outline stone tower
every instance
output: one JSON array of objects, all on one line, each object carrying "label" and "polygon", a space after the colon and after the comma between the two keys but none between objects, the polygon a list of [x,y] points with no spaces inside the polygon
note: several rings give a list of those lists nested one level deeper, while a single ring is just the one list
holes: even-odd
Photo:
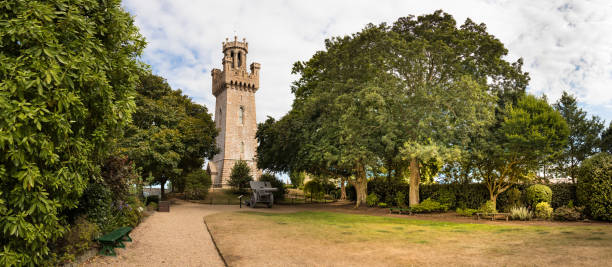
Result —
[{"label": "stone tower", "polygon": [[256,120],[255,94],[259,87],[259,77],[260,63],[252,63],[248,71],[246,67],[248,48],[248,44],[244,38],[241,43],[236,36],[233,41],[226,40],[223,44],[223,58],[222,62],[223,70],[212,69],[212,93],[216,97],[215,116],[215,123],[219,133],[216,141],[220,152],[209,162],[208,167],[214,187],[224,187],[228,186],[231,170],[237,160],[245,160],[251,169],[251,173],[256,180],[260,177],[260,172],[256,167],[255,161],[257,142],[255,136],[257,127]]}]

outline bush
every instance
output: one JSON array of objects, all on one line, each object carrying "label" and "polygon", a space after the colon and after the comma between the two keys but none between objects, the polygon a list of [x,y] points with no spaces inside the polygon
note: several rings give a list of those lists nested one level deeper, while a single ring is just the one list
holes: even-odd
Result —
[{"label": "bush", "polygon": [[568,205],[570,201],[576,202],[576,185],[569,183],[562,183],[558,184],[550,184],[549,186],[552,191],[552,200],[550,204],[554,208],[562,207],[563,206]]},{"label": "bush", "polygon": [[387,208],[387,204],[384,202],[379,202],[378,205],[379,208]]},{"label": "bush", "polygon": [[546,220],[551,218],[553,211],[553,209],[548,202],[541,202],[536,205],[535,212],[536,217],[543,219],[547,219]]},{"label": "bush", "polygon": [[514,220],[523,220],[521,221],[531,220],[531,219],[533,216],[532,212],[530,211],[525,207],[514,207],[510,209],[510,217]]},{"label": "bush", "polygon": [[113,215],[112,202],[112,194],[108,187],[101,183],[92,181],[88,185],[79,201],[79,213],[85,215],[89,222],[95,223],[100,229],[106,229],[110,223],[112,224],[114,213]]},{"label": "bush", "polygon": [[585,208],[579,207],[575,207],[572,205],[567,205],[569,206],[565,206],[557,208],[553,213],[553,218],[554,220],[563,221],[575,221],[583,219],[583,209]]},{"label": "bush", "polygon": [[311,180],[304,184],[304,188],[303,189],[304,193],[308,193],[313,196],[317,196],[322,195],[324,189],[322,184],[319,181],[315,180]]},{"label": "bush", "polygon": [[399,208],[405,208],[407,207],[406,202],[406,196],[404,192],[399,192],[396,194],[395,201],[396,203]]},{"label": "bush", "polygon": [[132,162],[130,162],[127,156],[124,155],[120,156],[112,156],[106,159],[101,169],[101,175],[112,194],[114,200],[124,200],[128,197],[130,184],[134,184],[138,180],[139,176]]},{"label": "bush", "polygon": [[159,196],[157,195],[149,195],[151,196],[147,196],[145,204],[148,205],[152,202],[157,203],[155,204],[159,204]]},{"label": "bush", "polygon": [[455,193],[451,191],[450,187],[444,187],[439,191],[435,193],[434,194],[433,199],[434,199],[439,202],[443,205],[445,205],[450,208],[452,208],[456,207],[456,198]]},{"label": "bush", "polygon": [[443,212],[444,212],[448,210],[448,206],[442,204],[430,198],[428,198],[420,203],[411,207],[410,208],[411,212],[418,213]]},{"label": "bush", "polygon": [[593,218],[601,220],[612,221],[612,155],[604,152],[595,155],[584,161],[578,169],[577,174],[577,195],[580,204],[585,206],[585,212]]},{"label": "bush", "polygon": [[246,162],[242,160],[238,160],[234,165],[231,170],[229,182],[228,182],[230,186],[234,187],[238,192],[244,192],[244,188],[249,188],[249,182],[254,180],[250,173],[250,169]]},{"label": "bush", "polygon": [[379,199],[377,195],[373,193],[370,193],[366,198],[366,202],[368,206],[372,207],[377,205],[379,201]]},{"label": "bush", "polygon": [[69,230],[54,246],[60,250],[56,252],[58,256],[56,260],[60,263],[68,261],[73,261],[75,257],[92,248],[96,246],[95,238],[100,237],[100,230],[97,224],[89,221],[83,216],[79,216],[69,228]]},{"label": "bush", "polygon": [[484,205],[483,203],[479,209],[480,212],[485,213],[497,213],[496,206],[495,208],[495,203],[490,200],[489,200],[484,203]]},{"label": "bush", "polygon": [[147,210],[150,211],[156,211],[158,208],[158,203],[154,202],[152,202],[147,205]]},{"label": "bush", "polygon": [[531,206],[533,209],[538,203],[545,202],[550,203],[552,200],[552,191],[549,186],[538,184],[531,186],[527,188],[526,192],[527,204]]},{"label": "bush", "polygon": [[259,180],[262,181],[266,182],[270,182],[271,186],[279,189],[277,190],[279,191],[273,192],[274,198],[275,201],[284,199],[287,190],[285,187],[285,183],[281,180],[277,178],[274,174],[268,173],[263,173],[260,178]]},{"label": "bush", "polygon": [[460,208],[457,208],[456,211],[457,214],[462,216],[466,216],[471,217],[475,213],[479,211],[475,209],[466,208],[464,209]]},{"label": "bush", "polygon": [[184,192],[187,199],[205,199],[207,195],[212,183],[210,175],[205,171],[201,169],[193,171],[185,176],[185,188]]}]

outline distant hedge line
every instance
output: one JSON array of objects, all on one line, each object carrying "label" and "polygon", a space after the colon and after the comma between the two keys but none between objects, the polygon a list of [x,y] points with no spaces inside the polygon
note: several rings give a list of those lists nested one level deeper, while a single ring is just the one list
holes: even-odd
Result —
[{"label": "distant hedge line", "polygon": [[[458,207],[465,208],[478,208],[489,199],[489,192],[484,184],[475,183],[469,184],[439,184],[421,185],[419,189],[420,201],[430,198],[450,204],[450,209],[454,209]],[[397,206],[395,199],[397,192],[404,192],[407,196],[409,192],[409,184],[405,183],[390,183],[385,179],[373,179],[368,182],[368,194],[375,193],[378,197],[380,201],[392,206]],[[568,204],[571,200],[575,204],[579,204],[576,195],[576,184],[563,183],[561,184],[548,184],[553,193],[551,205],[554,209]],[[513,188],[518,189],[521,193],[520,199],[521,203],[526,203],[525,198],[525,190],[532,184],[519,184],[513,186],[498,196],[497,203],[497,209],[505,211],[510,209],[508,192]],[[348,187],[347,196],[354,201],[355,197],[354,188]]]}]

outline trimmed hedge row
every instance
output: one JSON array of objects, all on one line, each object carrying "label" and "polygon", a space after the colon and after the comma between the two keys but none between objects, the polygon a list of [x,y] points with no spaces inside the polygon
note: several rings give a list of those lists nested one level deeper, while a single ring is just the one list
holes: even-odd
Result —
[{"label": "trimmed hedge row", "polygon": [[[463,208],[478,208],[489,199],[489,193],[485,185],[480,183],[462,184],[437,184],[421,185],[419,191],[420,199],[424,200],[428,198],[434,199],[443,204],[447,204],[450,209]],[[373,193],[377,195],[379,200],[393,206],[399,206],[395,199],[397,192],[403,192],[407,195],[409,191],[409,184],[401,182],[390,182],[385,179],[378,178],[368,181],[368,194]],[[525,191],[531,184],[518,184],[507,190],[498,196],[497,203],[498,210],[505,211],[509,210],[512,203],[518,202],[526,205],[526,199]],[[553,192],[551,206],[555,208],[567,205],[571,200],[575,204],[579,205],[576,198],[576,184],[552,184],[548,185]],[[354,200],[355,198],[354,187],[347,187],[347,198]],[[521,193],[517,201],[510,191],[515,187]]]}]

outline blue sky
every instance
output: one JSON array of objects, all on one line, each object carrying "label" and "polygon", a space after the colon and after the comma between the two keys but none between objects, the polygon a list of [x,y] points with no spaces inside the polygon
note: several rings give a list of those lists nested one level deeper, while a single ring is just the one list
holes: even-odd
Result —
[{"label": "blue sky", "polygon": [[513,61],[522,57],[525,62],[524,69],[530,73],[531,81],[527,91],[537,95],[546,94],[551,102],[556,101],[564,89],[577,97],[581,106],[591,115],[597,115],[608,123],[612,120],[612,1],[498,1],[494,0],[468,1],[251,1],[124,0],[123,6],[134,16],[137,25],[149,43],[142,59],[152,67],[155,74],[165,77],[173,88],[182,90],[198,103],[206,105],[210,111],[214,109],[214,97],[211,92],[211,69],[221,67],[221,42],[236,35],[241,39],[246,38],[249,43],[248,63],[257,62],[262,64],[260,86],[256,99],[258,121],[263,121],[268,116],[279,118],[288,111],[293,100],[290,90],[291,82],[297,78],[290,73],[294,61],[309,59],[317,50],[323,49],[323,41],[329,37],[349,34],[360,30],[368,23],[394,22],[400,16],[428,14],[440,8],[453,15],[460,25],[468,17],[477,22],[486,24],[489,32],[501,40],[509,51],[508,60]]}]

